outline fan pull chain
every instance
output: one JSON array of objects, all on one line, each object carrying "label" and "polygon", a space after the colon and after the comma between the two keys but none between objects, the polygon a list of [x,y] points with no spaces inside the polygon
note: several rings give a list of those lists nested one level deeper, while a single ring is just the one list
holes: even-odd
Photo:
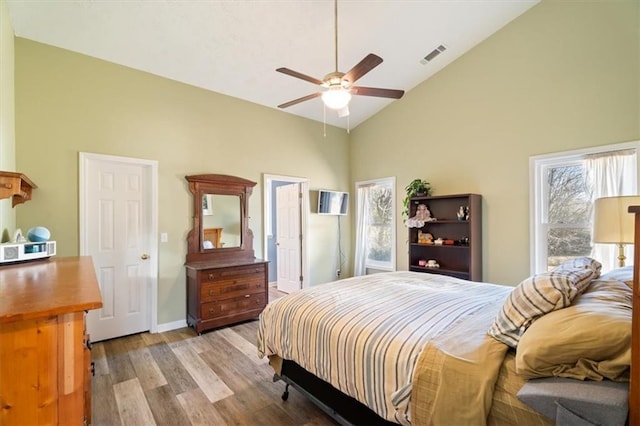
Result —
[{"label": "fan pull chain", "polygon": [[350,134],[350,115],[348,115],[347,118],[347,133]]}]

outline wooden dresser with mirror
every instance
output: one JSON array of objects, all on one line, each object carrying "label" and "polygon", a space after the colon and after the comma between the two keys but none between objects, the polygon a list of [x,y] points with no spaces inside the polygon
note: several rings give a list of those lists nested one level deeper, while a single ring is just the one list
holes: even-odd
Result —
[{"label": "wooden dresser with mirror", "polygon": [[239,177],[216,174],[186,175],[194,202],[193,228],[189,233],[187,239],[188,250],[186,262],[187,286],[187,322],[199,334],[203,331],[258,317],[268,302],[268,262],[254,257],[253,235],[248,226],[249,217],[248,212],[249,198],[256,183]]}]

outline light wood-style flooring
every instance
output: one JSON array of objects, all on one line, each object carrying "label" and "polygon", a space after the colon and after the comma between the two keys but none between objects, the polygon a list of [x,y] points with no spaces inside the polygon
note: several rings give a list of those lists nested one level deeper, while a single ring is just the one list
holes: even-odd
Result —
[{"label": "light wood-style flooring", "polygon": [[[279,425],[337,425],[334,421],[292,387],[287,402],[280,399],[286,385],[282,382],[272,382],[273,372],[266,359],[258,358],[256,345],[257,319],[197,335],[193,329],[186,328],[158,334],[142,333],[93,344],[92,359],[95,364],[95,376],[92,381],[92,424],[97,425]],[[270,299],[282,295],[271,289]]]}]

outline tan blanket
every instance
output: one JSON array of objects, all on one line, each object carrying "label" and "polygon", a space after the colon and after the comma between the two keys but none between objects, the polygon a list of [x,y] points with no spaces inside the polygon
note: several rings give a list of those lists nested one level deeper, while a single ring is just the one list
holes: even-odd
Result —
[{"label": "tan blanket", "polygon": [[445,334],[437,337],[424,348],[415,370],[411,407],[412,425],[483,425],[487,424],[510,425],[548,425],[553,423],[527,407],[518,400],[515,395],[525,382],[515,374],[513,366],[513,356],[506,345],[488,336],[486,332],[502,303],[496,302],[485,307],[482,311],[460,321]]}]

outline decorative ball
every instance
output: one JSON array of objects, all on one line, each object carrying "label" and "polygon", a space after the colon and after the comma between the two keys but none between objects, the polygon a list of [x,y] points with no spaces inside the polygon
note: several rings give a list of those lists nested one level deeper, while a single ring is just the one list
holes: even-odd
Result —
[{"label": "decorative ball", "polygon": [[27,239],[32,242],[47,242],[50,238],[50,231],[46,228],[41,226],[37,226],[28,230],[27,235]]}]

